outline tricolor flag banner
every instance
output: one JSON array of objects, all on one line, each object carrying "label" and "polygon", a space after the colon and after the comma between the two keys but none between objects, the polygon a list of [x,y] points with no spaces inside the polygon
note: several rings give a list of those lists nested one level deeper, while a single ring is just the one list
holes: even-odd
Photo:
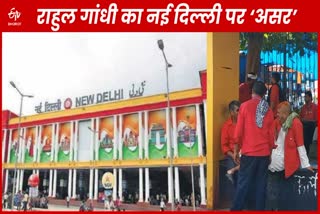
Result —
[{"label": "tricolor flag banner", "polygon": [[318,86],[318,58],[319,7],[317,1],[286,0],[79,0],[0,0],[0,66],[2,81],[2,135],[1,164],[2,210],[7,211],[25,210],[52,212],[79,211],[146,211],[155,213],[161,211],[207,212],[240,211],[316,211],[318,207]]}]

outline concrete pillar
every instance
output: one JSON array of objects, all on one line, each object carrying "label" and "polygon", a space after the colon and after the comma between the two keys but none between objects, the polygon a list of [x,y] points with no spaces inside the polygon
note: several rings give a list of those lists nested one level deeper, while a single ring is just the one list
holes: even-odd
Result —
[{"label": "concrete pillar", "polygon": [[93,197],[93,169],[90,169],[89,185],[89,199],[92,199]]},{"label": "concrete pillar", "polygon": [[143,168],[139,168],[139,202],[143,202]]},{"label": "concrete pillar", "polygon": [[[93,131],[92,131],[90,132],[91,136],[90,149],[89,153],[90,151],[90,159],[91,161],[94,160],[94,154],[93,156],[94,152],[94,148],[95,136],[96,133]],[[94,130],[94,119],[91,119],[91,126],[92,130]]]},{"label": "concrete pillar", "polygon": [[21,160],[21,163],[25,163],[25,158],[26,144],[27,140],[26,142],[26,128],[24,128],[23,131],[22,140],[21,138],[22,143],[22,147],[21,158],[22,156]]},{"label": "concrete pillar", "polygon": [[118,196],[120,197],[120,201],[124,200],[122,198],[122,190],[123,192],[122,187],[122,169],[119,169],[119,189]]},{"label": "concrete pillar", "polygon": [[55,198],[56,197],[56,193],[57,181],[57,171],[55,168],[54,172],[53,187],[53,192],[52,197]]},{"label": "concrete pillar", "polygon": [[171,141],[171,137],[170,132],[171,129],[170,124],[170,117],[169,112],[170,112],[168,108],[166,108],[166,130],[167,146],[167,157],[170,158]]},{"label": "concrete pillar", "polygon": [[72,132],[73,134],[74,132],[74,145],[73,143],[74,148],[74,153],[73,160],[76,161],[78,160],[78,126],[79,122],[77,121],[75,121],[75,130],[73,133],[73,129]]},{"label": "concrete pillar", "polygon": [[20,187],[20,171],[18,168],[16,172],[17,173],[16,176],[17,181],[15,183],[15,192],[19,192],[17,191],[21,190]]},{"label": "concrete pillar", "polygon": [[174,157],[178,157],[178,149],[177,134],[177,128],[176,113],[176,107],[172,107],[172,122],[173,138],[172,140],[173,144],[174,152]]},{"label": "concrete pillar", "polygon": [[205,206],[206,206],[206,201],[205,186],[205,181],[204,166],[203,164],[200,164],[199,168],[200,170],[200,192],[201,200],[200,205]]},{"label": "concrete pillar", "polygon": [[[36,127],[35,129],[36,131],[34,141],[35,141],[34,143],[33,150],[34,148],[33,154],[34,154],[33,158],[33,162],[37,162],[38,146],[38,136],[37,138],[39,131],[39,127]],[[33,173],[35,173],[34,171]]]},{"label": "concrete pillar", "polygon": [[42,124],[39,128],[39,132],[37,138],[37,156],[38,156],[37,161],[39,164],[40,160],[41,154],[42,149],[40,149],[42,139],[42,135],[43,127]]},{"label": "concrete pillar", "polygon": [[[72,161],[73,161],[74,157],[73,159],[74,153],[74,131],[73,133],[74,127],[74,122],[72,121],[70,125],[70,133],[71,131],[70,136],[70,153],[69,160]],[[69,198],[71,195],[70,193]]]},{"label": "concrete pillar", "polygon": [[[52,132],[51,139],[52,137],[51,142],[51,148],[50,161],[53,162],[55,157],[54,155],[57,153],[56,148],[56,144],[57,144],[56,142],[58,137],[56,137],[55,126],[55,124],[52,124]],[[59,128],[58,126],[57,131],[58,133]]]},{"label": "concrete pillar", "polygon": [[207,100],[205,100],[203,101],[204,113],[204,121],[203,121],[205,125],[205,142],[207,142]]},{"label": "concrete pillar", "polygon": [[49,176],[49,191],[48,196],[51,197],[52,197],[53,182],[53,171],[54,170],[50,169]]},{"label": "concrete pillar", "polygon": [[20,175],[19,188],[21,191],[23,189],[23,185],[24,175],[24,171],[22,168],[20,171]]},{"label": "concrete pillar", "polygon": [[99,184],[98,175],[98,169],[94,169],[95,174],[94,177],[94,198],[93,196],[94,200],[97,200],[98,198],[98,189],[99,185],[97,184]]},{"label": "concrete pillar", "polygon": [[113,200],[116,200],[117,196],[117,182],[118,184],[117,177],[117,170],[115,167],[113,170],[114,181],[113,192]]},{"label": "concrete pillar", "polygon": [[148,111],[144,111],[144,125],[145,123],[144,128],[144,151],[145,157],[143,158],[148,159],[149,157],[149,136],[148,129],[149,131],[148,122]]},{"label": "concrete pillar", "polygon": [[[171,150],[172,146],[171,141],[171,135],[170,118],[170,109],[166,108],[166,128],[167,146],[167,156],[169,159],[173,159],[173,154],[171,154]],[[172,203],[173,201],[174,196],[173,183],[173,167],[168,167],[168,203]],[[170,160],[171,165],[172,164],[172,160]]]},{"label": "concrete pillar", "polygon": [[4,191],[7,192],[8,192],[8,182],[9,170],[6,170],[5,180],[4,184],[5,186]]},{"label": "concrete pillar", "polygon": [[175,199],[180,201],[180,187],[179,172],[179,168],[177,167],[175,167],[175,188],[174,186],[175,190]]},{"label": "concrete pillar", "polygon": [[[100,119],[98,118],[96,118],[95,131],[96,133],[95,134],[94,143],[95,141],[94,147],[95,155],[94,160],[98,160],[97,161],[99,160],[99,136],[100,132],[99,134],[99,129]],[[95,199],[95,196],[94,197]]]},{"label": "concrete pillar", "polygon": [[117,120],[117,116],[115,115],[113,116],[114,128],[114,134],[113,143],[114,141],[113,150],[113,159],[115,160],[119,157],[117,157],[119,141],[118,132]]},{"label": "concrete pillar", "polygon": [[[123,115],[119,115],[119,139],[118,137],[119,141],[118,144],[119,160],[122,160],[122,143],[123,145],[122,138],[122,127],[123,119]],[[120,197],[122,197],[121,195]],[[120,174],[120,171],[119,172]],[[120,183],[119,184],[120,186]]]},{"label": "concrete pillar", "polygon": [[[4,134],[2,142],[2,163],[5,163],[6,146],[7,132],[9,131],[5,129],[3,131],[4,133],[2,134]],[[11,150],[8,150],[8,154],[10,151]]]},{"label": "concrete pillar", "polygon": [[202,130],[200,113],[200,108],[199,104],[196,104],[196,128],[198,139],[198,156],[203,156],[203,141]]},{"label": "concrete pillar", "polygon": [[72,193],[72,169],[69,169],[68,185],[68,196],[70,197]]},{"label": "concrete pillar", "polygon": [[7,159],[7,163],[10,163],[11,147],[12,147],[12,128],[9,132],[9,141],[8,152]]},{"label": "concrete pillar", "polygon": [[173,178],[173,174],[171,173],[173,173],[171,169],[173,168],[168,167],[168,203],[171,203],[169,204],[173,203],[173,198],[174,196],[169,193],[173,192],[172,190],[173,186],[173,182],[169,182],[171,181],[169,180]]},{"label": "concrete pillar", "polygon": [[[219,160],[222,156],[220,146],[220,134],[222,125],[228,116],[227,106],[231,99],[232,100],[238,98],[239,90],[238,92],[239,84],[239,33],[208,33],[207,36],[207,110],[207,156],[207,207],[213,210],[215,202],[213,196],[216,195],[217,188],[216,188],[218,173]],[[226,82],[220,80],[229,80],[227,85]]]},{"label": "concrete pillar", "polygon": [[[18,163],[22,163],[23,159],[21,158],[23,158],[24,146],[24,140],[22,139],[23,138],[24,128],[22,128],[21,127],[20,132],[18,136],[19,147],[18,156]],[[19,136],[22,136],[22,138],[21,137]]]},{"label": "concrete pillar", "polygon": [[73,171],[73,181],[72,185],[73,183],[72,194],[72,198],[75,199],[76,197],[76,183],[77,179],[76,181],[77,175],[77,171],[75,168]]},{"label": "concrete pillar", "polygon": [[149,178],[150,180],[149,175],[149,168],[145,168],[145,202],[148,203],[149,203],[150,195],[150,187]]},{"label": "concrete pillar", "polygon": [[138,116],[139,120],[138,118],[139,122],[139,138],[138,136],[139,143],[138,141],[139,145],[139,159],[142,159],[143,155],[143,133],[144,135],[143,130],[142,122],[143,124],[142,117],[142,112],[139,112]]}]

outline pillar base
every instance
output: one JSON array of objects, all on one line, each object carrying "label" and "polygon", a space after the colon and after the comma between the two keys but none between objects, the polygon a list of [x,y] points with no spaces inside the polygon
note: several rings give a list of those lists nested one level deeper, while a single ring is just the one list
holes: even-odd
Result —
[{"label": "pillar base", "polygon": [[138,201],[136,204],[139,205],[144,206],[150,204],[148,203],[143,201],[141,202]]},{"label": "pillar base", "polygon": [[200,208],[207,208],[207,205],[206,204],[202,204],[201,203]]}]

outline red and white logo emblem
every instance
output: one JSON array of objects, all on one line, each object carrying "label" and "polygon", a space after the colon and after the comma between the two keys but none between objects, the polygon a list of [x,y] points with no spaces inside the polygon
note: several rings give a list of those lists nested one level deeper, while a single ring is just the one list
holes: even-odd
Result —
[{"label": "red and white logo emblem", "polygon": [[10,19],[14,19],[14,21],[18,21],[16,20],[19,19],[21,15],[21,13],[17,10],[14,8],[12,8],[8,14],[9,18]]},{"label": "red and white logo emblem", "polygon": [[64,108],[66,109],[70,109],[72,106],[72,102],[71,98],[67,98],[64,102]]}]

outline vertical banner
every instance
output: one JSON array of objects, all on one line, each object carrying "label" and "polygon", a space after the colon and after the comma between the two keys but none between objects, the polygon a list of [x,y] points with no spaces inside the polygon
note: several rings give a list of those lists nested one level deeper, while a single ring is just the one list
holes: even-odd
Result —
[{"label": "vertical banner", "polygon": [[58,126],[59,127],[58,136],[58,150],[57,148],[58,154],[58,162],[66,162],[70,160],[70,156],[71,140],[71,123],[69,122],[65,123],[63,123]]},{"label": "vertical banner", "polygon": [[177,139],[178,145],[178,153],[179,157],[196,157],[198,154],[198,138],[196,130],[196,107],[194,106],[186,106],[188,107],[183,107],[177,108],[176,112],[177,116],[176,118],[177,120],[177,131],[178,135]]},{"label": "vertical banner", "polygon": [[113,159],[114,139],[114,121],[113,117],[108,117],[106,118],[100,118],[99,127],[99,155],[98,159],[101,160],[111,160]]},{"label": "vertical banner", "polygon": [[42,130],[41,137],[41,141],[39,146],[40,148],[40,163],[49,162],[50,162],[51,154],[51,152],[54,152],[50,149],[52,149],[52,125],[45,125]]},{"label": "vertical banner", "polygon": [[11,143],[10,152],[10,163],[15,163],[16,159],[16,150],[17,152],[19,148],[18,131],[17,129],[12,131]]},{"label": "vertical banner", "polygon": [[25,163],[32,163],[34,159],[36,149],[35,148],[36,131],[36,127],[26,128],[26,133],[25,150],[25,160],[24,158]]},{"label": "vertical banner", "polygon": [[155,111],[152,111],[148,113],[148,136],[149,140],[148,147],[149,155],[149,159],[161,159],[167,156],[167,143],[166,122],[166,111],[164,110],[159,110]]},{"label": "vertical banner", "polygon": [[123,132],[122,136],[123,144],[123,160],[138,159],[139,157],[139,151],[138,147],[139,143],[138,144],[139,134],[139,118],[138,114],[132,114],[128,115],[124,115],[123,118],[123,126],[122,128]]}]

